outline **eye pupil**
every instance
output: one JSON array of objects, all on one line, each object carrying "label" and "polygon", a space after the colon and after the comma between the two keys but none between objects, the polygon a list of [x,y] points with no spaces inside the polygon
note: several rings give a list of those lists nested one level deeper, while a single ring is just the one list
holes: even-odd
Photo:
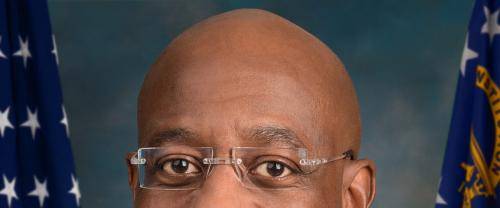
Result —
[{"label": "eye pupil", "polygon": [[268,174],[274,177],[280,176],[285,170],[285,168],[283,164],[276,162],[268,162],[267,165],[267,170]]},{"label": "eye pupil", "polygon": [[190,163],[186,160],[182,159],[177,159],[173,161],[172,160],[171,166],[172,170],[177,173],[184,173],[188,170],[189,164]]}]

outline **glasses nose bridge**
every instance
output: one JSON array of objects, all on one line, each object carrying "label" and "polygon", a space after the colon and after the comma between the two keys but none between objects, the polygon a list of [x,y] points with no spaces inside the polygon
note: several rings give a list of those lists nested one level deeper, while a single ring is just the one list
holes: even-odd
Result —
[{"label": "glasses nose bridge", "polygon": [[206,177],[208,177],[213,171],[217,165],[224,165],[222,166],[230,165],[233,170],[237,178],[240,179],[241,175],[240,171],[237,167],[242,163],[242,159],[241,158],[227,157],[215,157],[211,158],[204,158],[202,161],[204,165],[208,165],[209,169],[208,169]]},{"label": "glasses nose bridge", "polygon": [[227,157],[216,157],[212,158],[204,158],[203,160],[203,164],[208,165],[238,165],[242,163],[242,159],[241,158]]}]

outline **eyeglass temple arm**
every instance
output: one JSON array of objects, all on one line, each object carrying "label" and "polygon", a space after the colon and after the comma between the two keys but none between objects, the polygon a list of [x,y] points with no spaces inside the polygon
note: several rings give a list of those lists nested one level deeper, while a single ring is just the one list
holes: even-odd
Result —
[{"label": "eyeglass temple arm", "polygon": [[330,158],[324,158],[306,159],[301,159],[300,162],[301,165],[314,166],[323,164],[339,160],[344,159],[353,160],[354,158],[354,154],[353,150],[349,150],[343,153],[343,154],[336,157]]}]

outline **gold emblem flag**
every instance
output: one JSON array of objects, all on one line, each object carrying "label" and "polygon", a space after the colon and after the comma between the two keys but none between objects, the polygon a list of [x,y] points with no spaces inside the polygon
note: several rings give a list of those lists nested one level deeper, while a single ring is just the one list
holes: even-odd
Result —
[{"label": "gold emblem flag", "polygon": [[476,146],[475,151],[471,151],[474,162],[480,173],[485,185],[490,185],[490,190],[494,193],[495,188],[499,185],[500,179],[500,91],[498,87],[488,72],[487,69],[479,65],[476,69],[477,74],[476,79],[476,86],[484,91],[487,96],[493,117],[494,121],[495,131],[495,142],[494,149],[491,162],[488,169],[486,167],[487,163],[477,164],[476,159],[479,161],[481,157],[484,162],[484,158],[477,143],[477,141],[471,142],[471,146],[474,145]]}]

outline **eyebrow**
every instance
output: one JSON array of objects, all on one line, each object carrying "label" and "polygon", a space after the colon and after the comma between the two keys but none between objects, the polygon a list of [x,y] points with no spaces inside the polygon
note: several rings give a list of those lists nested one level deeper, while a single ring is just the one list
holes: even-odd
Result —
[{"label": "eyebrow", "polygon": [[[243,137],[248,139],[252,142],[261,143],[272,145],[300,147],[306,147],[302,141],[297,135],[294,131],[288,128],[277,125],[263,125],[261,126],[256,126],[246,130]],[[187,128],[171,128],[159,132],[153,135],[151,140],[149,140],[148,145],[152,147],[156,146],[160,146],[166,143],[187,143],[193,140],[199,139],[200,137],[197,133]]]},{"label": "eyebrow", "polygon": [[159,132],[154,134],[148,143],[148,145],[153,147],[155,146],[159,146],[162,144],[170,142],[184,142],[198,138],[199,138],[199,135],[193,131],[187,128],[171,128]]},{"label": "eyebrow", "polygon": [[267,126],[258,126],[253,128],[249,130],[248,138],[258,142],[264,142],[270,144],[281,144],[290,145],[296,147],[305,147],[305,146],[301,139],[297,135],[294,131],[288,128],[276,125],[271,125]]}]

